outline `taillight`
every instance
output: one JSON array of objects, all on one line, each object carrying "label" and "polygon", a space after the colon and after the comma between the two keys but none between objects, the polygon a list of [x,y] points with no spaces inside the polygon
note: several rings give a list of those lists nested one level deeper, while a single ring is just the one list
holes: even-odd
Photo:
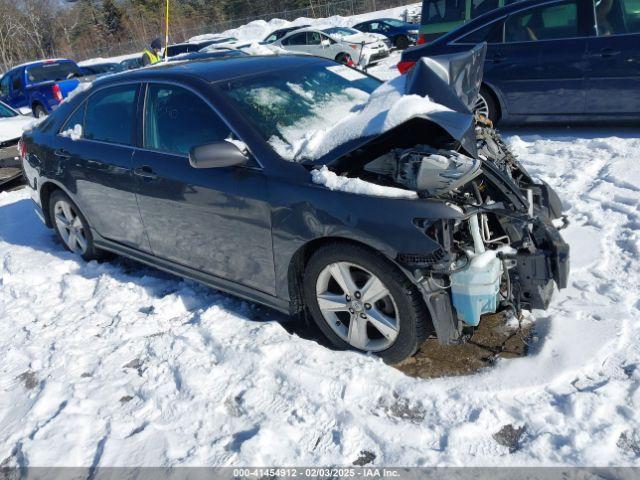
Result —
[{"label": "taillight", "polygon": [[54,98],[55,98],[57,102],[62,102],[63,98],[63,96],[60,88],[59,85],[55,84],[54,84],[52,88]]},{"label": "taillight", "polygon": [[21,138],[18,143],[18,149],[20,157],[20,158],[24,160],[25,159],[27,154],[27,150],[26,145],[23,139]]},{"label": "taillight", "polygon": [[417,45],[421,45],[426,44],[426,35],[422,34],[419,34],[417,41]]},{"label": "taillight", "polygon": [[400,73],[403,74],[407,73],[416,63],[415,61],[402,61],[398,63],[397,67]]},{"label": "taillight", "polygon": [[349,56],[347,59],[347,65],[354,68],[355,64],[351,57]]}]

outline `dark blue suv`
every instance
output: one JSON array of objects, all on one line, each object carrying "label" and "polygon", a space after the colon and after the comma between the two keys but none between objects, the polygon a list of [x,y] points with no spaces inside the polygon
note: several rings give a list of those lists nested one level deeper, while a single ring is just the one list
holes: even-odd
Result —
[{"label": "dark blue suv", "polygon": [[403,74],[421,58],[466,51],[471,45],[483,42],[488,43],[483,85],[476,109],[491,119],[517,123],[546,121],[583,121],[634,120],[640,118],[640,0],[548,0],[525,0],[485,14],[428,44],[404,51],[398,67]]}]

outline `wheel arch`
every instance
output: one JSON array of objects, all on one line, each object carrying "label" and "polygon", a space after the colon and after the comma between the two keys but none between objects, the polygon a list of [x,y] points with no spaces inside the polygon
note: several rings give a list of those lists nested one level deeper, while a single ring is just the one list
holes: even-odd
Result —
[{"label": "wheel arch", "polygon": [[47,109],[43,102],[37,99],[36,99],[31,102],[31,106],[32,112],[36,113],[35,112],[36,107],[40,106],[41,107],[45,110],[46,113]]},{"label": "wheel arch", "polygon": [[92,226],[83,210],[79,205],[74,195],[69,192],[64,186],[55,181],[49,179],[40,185],[38,194],[40,202],[41,212],[44,218],[46,226],[53,229],[53,221],[50,217],[50,199],[54,192],[58,190],[67,195],[74,205],[86,220],[89,225]]},{"label": "wheel arch", "polygon": [[484,89],[492,98],[496,105],[498,110],[497,117],[498,121],[504,118],[504,114],[503,116],[504,108],[503,103],[500,95],[497,92],[499,91],[495,87],[484,81],[483,81],[481,85],[481,90]]},{"label": "wheel arch", "polygon": [[313,239],[303,245],[294,253],[289,262],[287,273],[288,290],[290,301],[292,315],[297,317],[304,316],[305,312],[304,303],[304,297],[302,289],[304,272],[307,264],[312,255],[319,249],[326,245],[337,243],[347,244],[357,246],[365,249],[379,256],[389,262],[411,281],[417,287],[415,278],[393,258],[386,253],[364,242],[345,237],[337,236],[327,236]]}]

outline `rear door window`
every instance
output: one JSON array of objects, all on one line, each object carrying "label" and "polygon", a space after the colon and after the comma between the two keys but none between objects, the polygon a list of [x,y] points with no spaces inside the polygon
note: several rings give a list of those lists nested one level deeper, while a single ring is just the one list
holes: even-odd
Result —
[{"label": "rear door window", "polygon": [[138,92],[138,85],[124,85],[104,89],[93,94],[87,102],[83,133],[84,138],[88,139],[123,145],[133,145],[133,140],[137,92]]},{"label": "rear door window", "polygon": [[144,144],[145,148],[157,151],[181,155],[188,155],[191,149],[195,147],[224,140],[230,137],[231,131],[213,109],[197,95],[183,87],[150,84],[147,91],[144,119]]},{"label": "rear door window", "polygon": [[505,42],[509,43],[518,42],[572,38],[579,36],[578,17],[578,9],[575,1],[568,2],[533,8],[510,16],[505,23]]},{"label": "rear door window", "polygon": [[71,114],[60,131],[60,132],[64,132],[75,129],[77,125],[80,125],[80,131],[84,130],[84,119],[86,106],[86,102],[85,102]]}]

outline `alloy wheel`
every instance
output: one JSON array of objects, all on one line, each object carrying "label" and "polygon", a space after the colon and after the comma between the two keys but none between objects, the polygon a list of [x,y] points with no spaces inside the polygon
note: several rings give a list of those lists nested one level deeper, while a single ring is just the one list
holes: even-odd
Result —
[{"label": "alloy wheel", "polygon": [[375,352],[384,350],[390,347],[398,337],[399,327],[398,308],[389,290],[378,277],[360,266],[345,261],[326,265],[317,278],[316,287],[316,298],[323,317],[332,330],[343,340],[356,349]]},{"label": "alloy wheel", "polygon": [[480,93],[474,106],[474,113],[480,114],[486,118],[490,118],[490,114],[488,102],[486,100]]},{"label": "alloy wheel", "polygon": [[62,239],[68,248],[73,252],[82,255],[86,253],[88,248],[88,242],[85,233],[82,221],[75,209],[71,204],[64,200],[58,200],[54,206],[54,215],[56,225]]}]

